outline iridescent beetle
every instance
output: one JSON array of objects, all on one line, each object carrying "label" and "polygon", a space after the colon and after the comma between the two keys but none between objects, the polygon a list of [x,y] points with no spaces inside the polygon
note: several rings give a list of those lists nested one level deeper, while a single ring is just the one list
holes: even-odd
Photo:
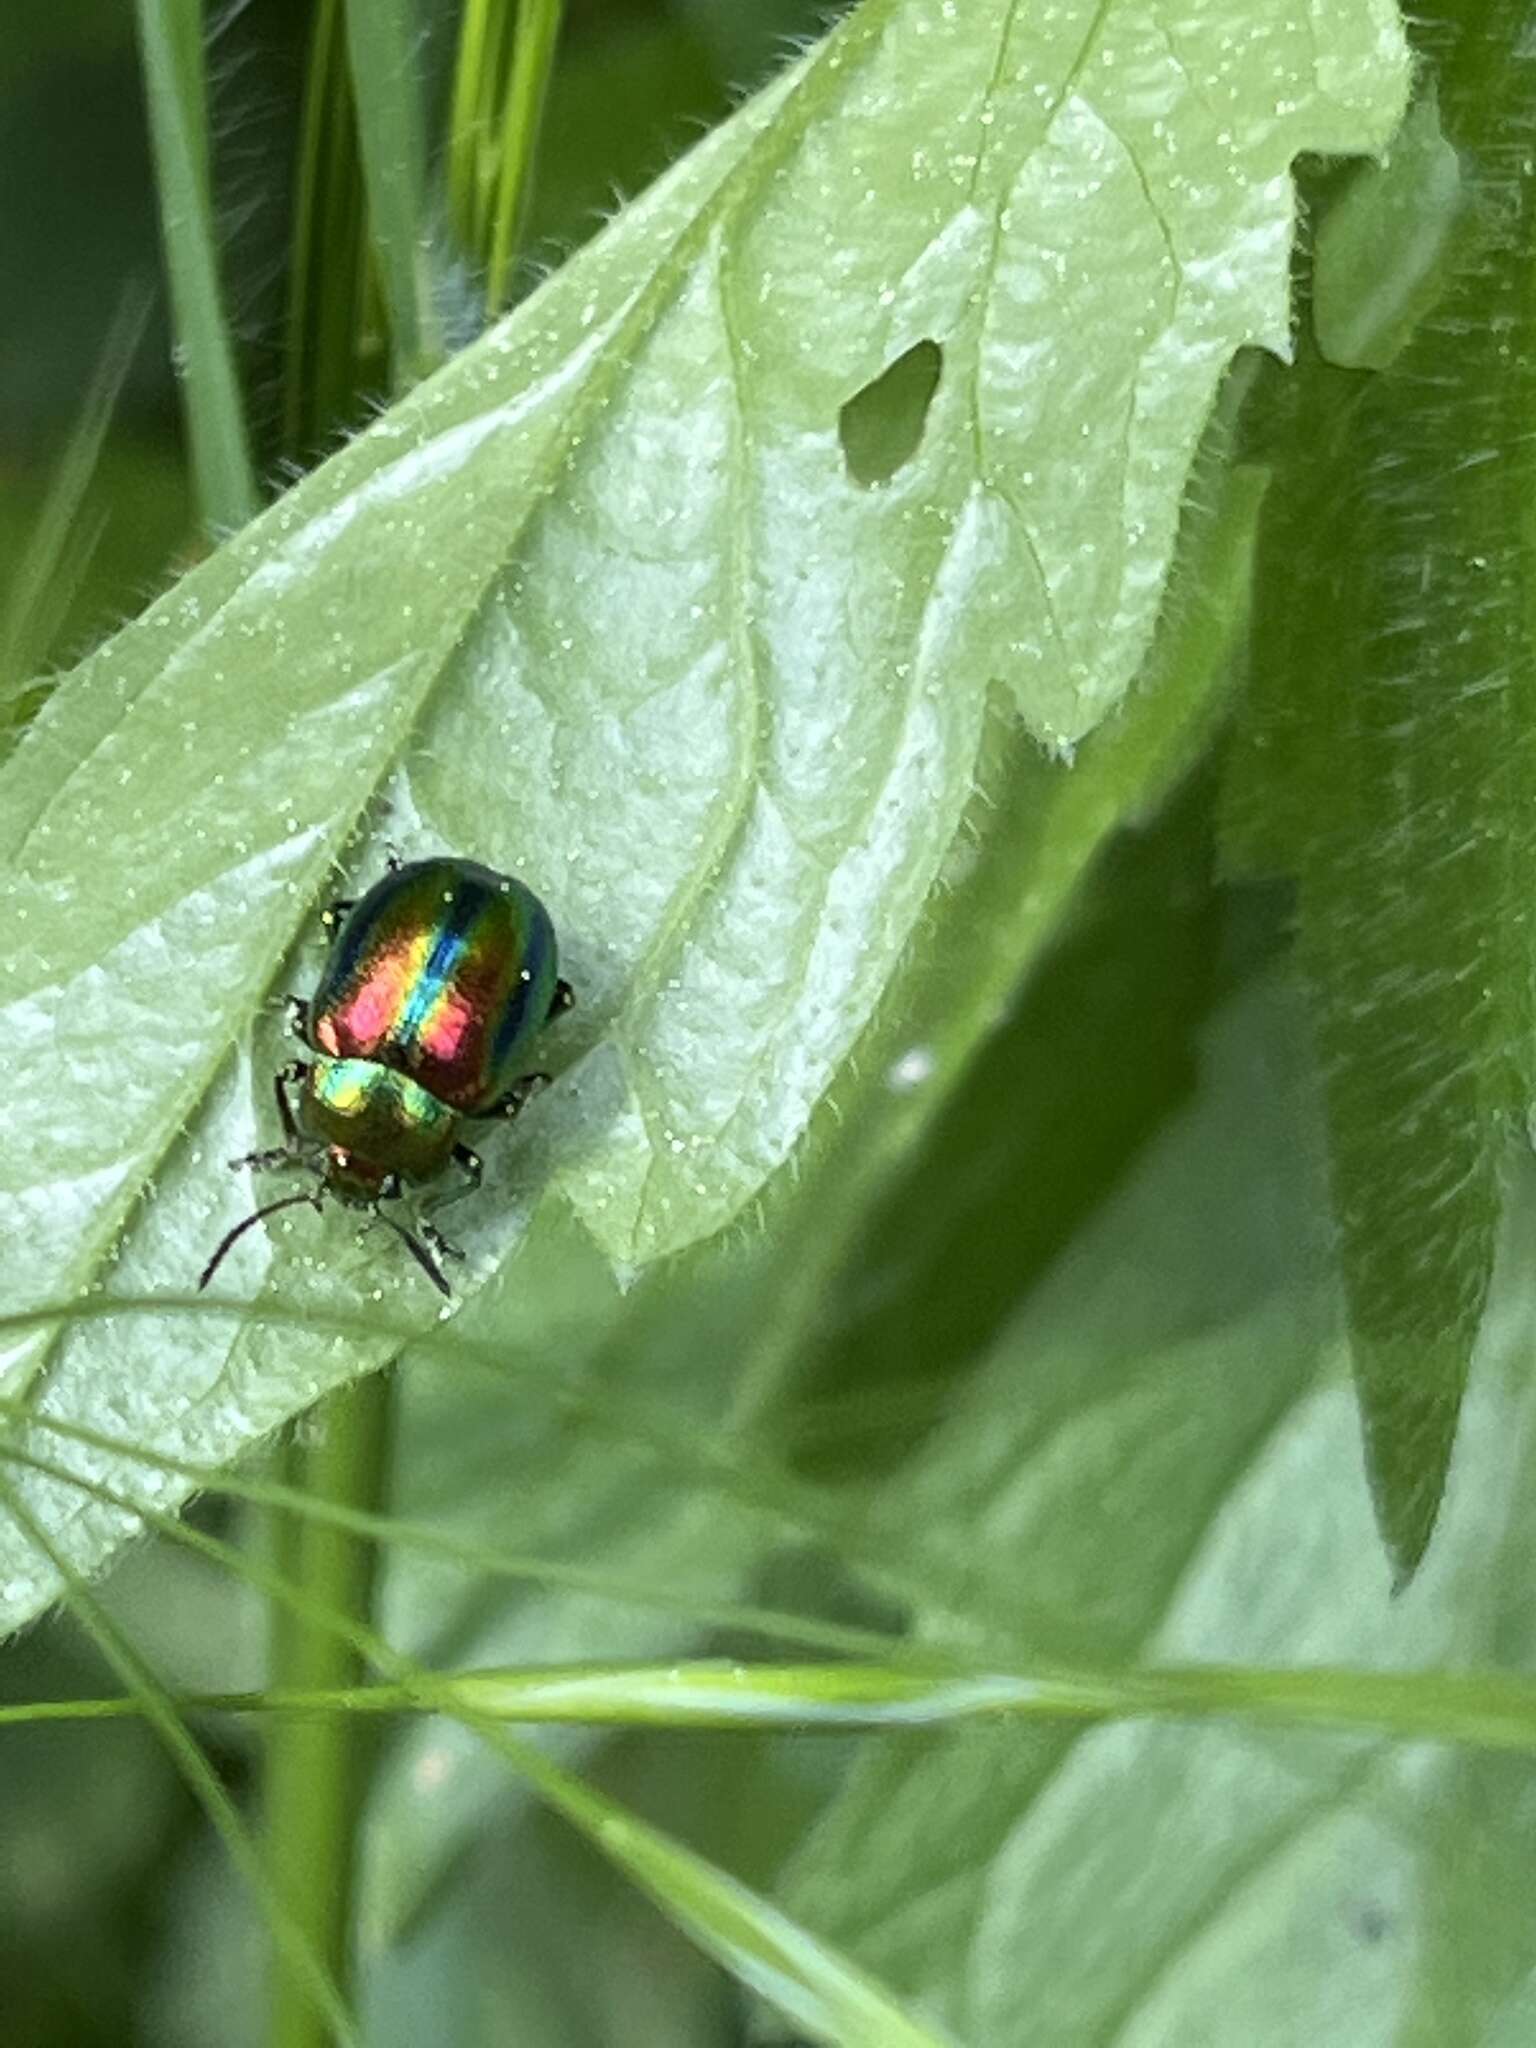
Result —
[{"label": "iridescent beetle", "polygon": [[[573,1000],[569,985],[558,977],[555,931],[545,906],[521,881],[469,860],[443,857],[405,864],[391,858],[389,872],[359,900],[333,903],[322,920],[334,938],[312,1000],[290,999],[290,1022],[316,1058],[290,1062],[275,1076],[274,1093],[286,1143],[230,1162],[258,1170],[304,1165],[318,1176],[318,1187],[262,1206],[226,1234],[199,1278],[204,1288],[238,1238],[263,1218],[300,1203],[321,1209],[325,1194],[380,1215],[444,1295],[450,1291],[438,1259],[462,1256],[433,1221],[436,1212],[480,1186],[481,1160],[458,1136],[461,1120],[514,1116],[547,1075],[518,1072],[531,1039]],[[433,1181],[452,1163],[464,1177],[458,1185],[422,1204],[418,1236],[379,1210],[408,1184]],[[300,1088],[296,1111],[289,1090]]]}]

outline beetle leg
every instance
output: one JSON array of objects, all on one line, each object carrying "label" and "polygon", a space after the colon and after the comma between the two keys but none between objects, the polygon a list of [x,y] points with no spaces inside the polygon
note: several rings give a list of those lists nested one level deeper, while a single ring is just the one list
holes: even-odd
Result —
[{"label": "beetle leg", "polygon": [[552,1078],[548,1073],[536,1072],[522,1077],[514,1083],[505,1096],[496,1102],[484,1113],[486,1117],[498,1117],[509,1120],[515,1117],[532,1097],[550,1084]]},{"label": "beetle leg", "polygon": [[412,1231],[376,1209],[375,1214],[405,1245],[413,1258],[445,1298],[451,1299],[451,1289],[432,1252]]},{"label": "beetle leg", "polygon": [[546,1021],[550,1021],[559,1015],[570,1010],[575,1005],[575,995],[570,983],[561,977],[557,982],[547,1013]]},{"label": "beetle leg", "polygon": [[285,1011],[288,1028],[302,1042],[308,1044],[310,1027],[309,1006],[307,1000],[291,995],[286,998]]},{"label": "beetle leg", "polygon": [[274,1077],[274,1096],[280,1120],[288,1147],[292,1152],[299,1152],[303,1142],[287,1091],[289,1087],[308,1078],[311,1069],[305,1062],[292,1061],[279,1070]]},{"label": "beetle leg", "polygon": [[445,1192],[441,1192],[423,1201],[418,1212],[418,1225],[424,1238],[442,1256],[455,1259],[463,1258],[462,1249],[448,1240],[436,1224],[435,1217],[441,1210],[474,1192],[481,1186],[483,1169],[479,1154],[460,1142],[453,1147],[452,1158],[465,1177],[461,1184]]},{"label": "beetle leg", "polygon": [[327,934],[333,934],[346,916],[355,906],[357,899],[334,899],[321,913],[320,922]]},{"label": "beetle leg", "polygon": [[285,1166],[300,1166],[306,1163],[304,1143],[287,1092],[288,1086],[305,1078],[310,1070],[305,1063],[296,1061],[281,1068],[274,1077],[274,1098],[286,1141],[282,1146],[258,1150],[228,1161],[232,1169],[247,1168],[258,1171],[272,1170]]},{"label": "beetle leg", "polygon": [[254,1152],[231,1159],[228,1164],[231,1169],[246,1168],[255,1171],[266,1171],[303,1164],[301,1156],[288,1147],[284,1146]]},{"label": "beetle leg", "polygon": [[482,1183],[483,1163],[480,1157],[473,1149],[462,1143],[456,1143],[452,1149],[451,1160],[465,1176],[461,1184],[445,1192],[440,1191],[428,1196],[420,1205],[420,1214],[430,1215],[444,1207],[465,1197],[478,1189]]},{"label": "beetle leg", "polygon": [[462,1260],[464,1256],[462,1248],[449,1240],[434,1223],[418,1218],[418,1226],[421,1236],[441,1258],[456,1261]]}]

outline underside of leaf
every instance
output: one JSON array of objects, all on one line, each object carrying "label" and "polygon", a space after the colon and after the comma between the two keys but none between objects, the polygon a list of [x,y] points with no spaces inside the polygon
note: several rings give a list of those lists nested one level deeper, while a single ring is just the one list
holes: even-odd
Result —
[{"label": "underside of leaf", "polygon": [[[698,1241],[736,1217],[793,1150],[911,943],[973,790],[989,692],[1000,686],[1067,778],[1074,746],[1116,711],[1155,628],[1193,453],[1234,350],[1287,347],[1293,155],[1381,146],[1401,110],[1406,69],[1394,10],[1373,0],[1307,13],[1263,0],[1234,34],[1227,6],[1079,0],[870,0],[495,329],[176,587],[63,683],[0,775],[0,1010],[6,1033],[0,1304],[16,1311],[103,1282],[130,1291],[185,1288],[250,1197],[219,1163],[266,1138],[279,1033],[263,1002],[315,971],[314,907],[338,864],[369,880],[383,844],[463,853],[524,875],[552,907],[579,1002],[558,1075],[517,1144],[496,1147],[469,1242],[471,1283],[510,1255],[540,1194],[557,1189],[613,1263],[627,1270]],[[45,1400],[218,1461],[371,1360],[354,1343],[145,1321],[12,1346],[11,1389],[47,1362]],[[245,1239],[220,1280],[245,1295],[267,1275],[301,1301],[388,1297],[425,1321],[437,1304],[347,1217],[301,1215],[291,1232]],[[944,362],[913,450],[876,489],[850,474],[840,428],[848,402],[924,341]],[[72,1500],[48,1503],[83,1565],[109,1541]],[[35,1605],[38,1568],[22,1546],[1,1572],[15,1617]]]}]

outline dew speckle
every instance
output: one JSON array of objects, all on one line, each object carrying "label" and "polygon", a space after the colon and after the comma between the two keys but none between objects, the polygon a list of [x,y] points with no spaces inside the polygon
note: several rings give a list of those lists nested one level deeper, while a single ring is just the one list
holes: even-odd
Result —
[{"label": "dew speckle", "polygon": [[887,1084],[893,1093],[911,1093],[932,1078],[936,1065],[934,1054],[929,1047],[917,1046],[908,1049],[893,1062],[887,1073]]}]

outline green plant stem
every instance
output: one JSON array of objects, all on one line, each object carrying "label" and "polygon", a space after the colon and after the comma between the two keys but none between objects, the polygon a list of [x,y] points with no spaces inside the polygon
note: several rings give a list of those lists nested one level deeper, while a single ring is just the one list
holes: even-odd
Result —
[{"label": "green plant stem", "polygon": [[234,530],[248,522],[259,503],[219,273],[211,184],[200,0],[138,0],[137,12],[167,267],[181,362],[187,419],[200,508],[212,528]]},{"label": "green plant stem", "polygon": [[363,378],[369,258],[357,130],[341,0],[320,0],[310,43],[297,167],[284,372],[283,447],[292,460],[313,456],[339,428],[352,423]]},{"label": "green plant stem", "polygon": [[[371,1763],[369,1734],[347,1715],[297,1716],[276,1723],[266,1749],[265,1800],[273,1879],[307,1940],[345,1996],[351,1975],[354,1883],[358,1826]],[[320,1497],[372,1511],[382,1499],[390,1450],[393,1378],[375,1373],[333,1396],[322,1409],[315,1438],[298,1437],[288,1446],[286,1480]],[[376,1554],[372,1542],[342,1528],[284,1515],[277,1525],[278,1569],[314,1602],[365,1626],[371,1614]],[[351,1640],[281,1607],[273,1613],[271,1668],[276,1693],[313,1694],[354,1689],[363,1675],[363,1660]],[[308,1986],[280,1961],[274,1984],[269,2032],[270,2048],[328,2048],[332,2033]]]},{"label": "green plant stem", "polygon": [[487,317],[495,317],[507,304],[510,269],[520,241],[531,194],[531,172],[563,14],[563,0],[522,0],[507,94],[502,113],[500,160],[492,223],[486,283]]},{"label": "green plant stem", "polygon": [[433,290],[426,218],[427,154],[413,48],[414,26],[411,0],[346,0],[347,47],[368,216],[368,245],[374,253],[388,313],[393,388],[403,390],[442,363],[444,350]]},{"label": "green plant stem", "polygon": [[[1377,1673],[1330,1667],[1301,1670],[1208,1666],[1116,1672],[932,1673],[853,1663],[764,1664],[702,1659],[664,1664],[497,1669],[437,1676],[426,1694],[419,1682],[177,1696],[173,1704],[182,1712],[308,1717],[450,1713],[469,1721],[625,1727],[874,1732],[989,1721],[1236,1720],[1251,1724],[1315,1728],[1526,1754],[1536,1753],[1536,1683],[1497,1672]],[[141,1697],[127,1696],[0,1705],[0,1727],[40,1722],[130,1718],[149,1711]]]},{"label": "green plant stem", "polygon": [[305,404],[308,376],[309,331],[309,279],[314,262],[320,185],[320,147],[329,95],[326,84],[327,61],[332,44],[331,26],[335,0],[322,0],[310,38],[295,180],[284,368],[283,441],[289,456],[296,455],[308,432]]},{"label": "green plant stem", "polygon": [[515,16],[521,0],[490,0],[488,34],[479,53],[480,67],[476,121],[474,126],[473,181],[465,244],[483,262],[489,245],[490,225],[499,174],[498,127],[515,31]]},{"label": "green plant stem", "polygon": [[463,0],[449,127],[447,178],[449,220],[464,250],[477,248],[483,160],[499,73],[499,49],[508,0]]}]

